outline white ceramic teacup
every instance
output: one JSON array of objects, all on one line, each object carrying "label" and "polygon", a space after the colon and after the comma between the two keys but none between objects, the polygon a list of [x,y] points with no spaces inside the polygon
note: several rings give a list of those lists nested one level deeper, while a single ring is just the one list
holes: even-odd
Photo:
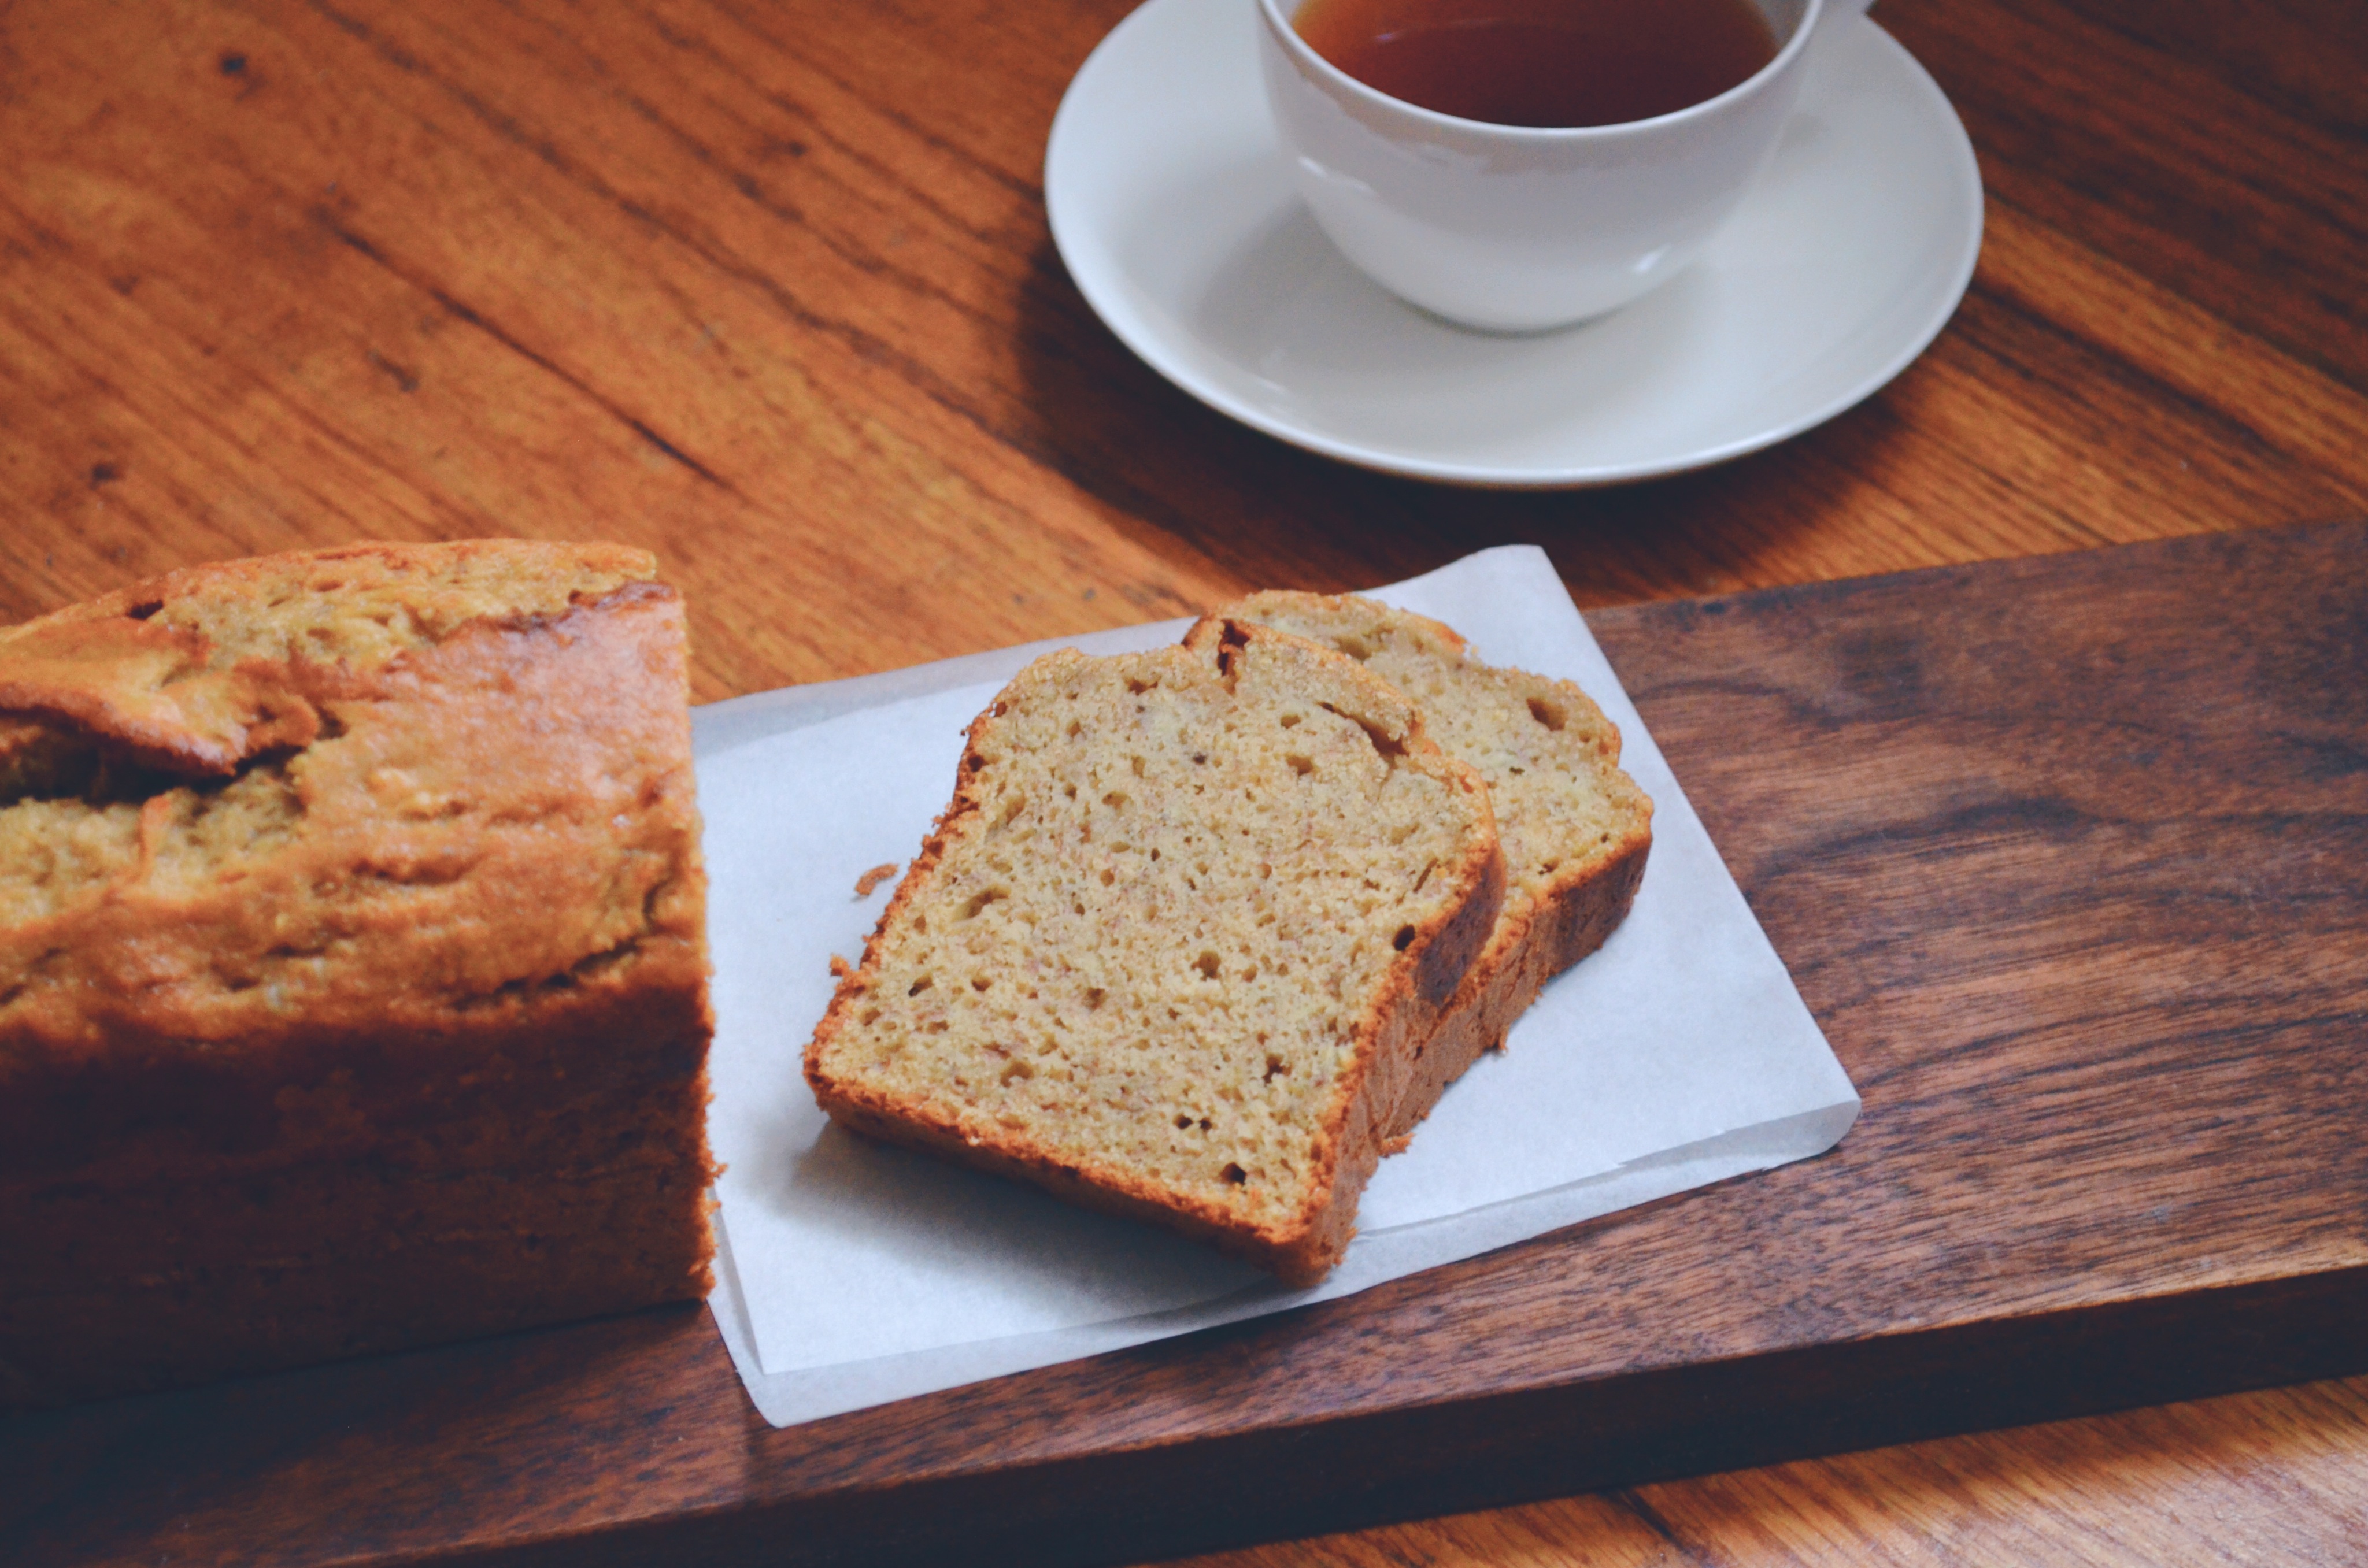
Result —
[{"label": "white ceramic teacup", "polygon": [[1311,212],[1344,256],[1375,280],[1426,312],[1498,333],[1544,330],[1606,313],[1641,296],[1682,268],[1708,242],[1767,161],[1792,111],[1816,36],[1863,13],[1868,0],[1754,0],[1782,46],[1768,65],[1730,91],[1666,116],[1607,126],[1547,130],[1486,123],[1425,109],[1367,86],[1322,59],[1291,25],[1301,0],[1262,0],[1261,63],[1278,131]]}]

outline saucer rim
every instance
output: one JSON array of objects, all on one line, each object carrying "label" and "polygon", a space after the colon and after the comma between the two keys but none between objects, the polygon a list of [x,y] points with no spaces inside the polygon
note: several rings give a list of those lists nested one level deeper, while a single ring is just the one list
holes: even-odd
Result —
[{"label": "saucer rim", "polygon": [[[1844,392],[1763,429],[1681,455],[1628,463],[1553,468],[1541,465],[1442,461],[1344,440],[1292,423],[1235,397],[1177,361],[1147,315],[1126,309],[1110,281],[1076,264],[1080,238],[1097,226],[1078,218],[1058,174],[1065,133],[1076,135],[1081,85],[1127,46],[1126,34],[1157,10],[1209,4],[1211,0],[1144,0],[1096,45],[1066,87],[1048,136],[1043,168],[1044,200],[1051,236],[1074,285],[1107,329],[1135,356],[1173,385],[1220,414],[1291,446],[1372,472],[1466,488],[1518,492],[1606,488],[1698,472],[1770,448],[1837,417],[1880,391],[1923,354],[1953,317],[1976,270],[1985,228],[1986,196],[1976,156],[1953,105],[1914,55],[1863,12],[1850,21],[1873,28],[1886,68],[1906,70],[1907,86],[1921,98],[1949,143],[1949,164],[1968,199],[1957,216],[1964,232],[1955,267],[1925,322],[1901,337],[1899,347]],[[1104,245],[1112,279],[1125,276],[1115,248]]]}]

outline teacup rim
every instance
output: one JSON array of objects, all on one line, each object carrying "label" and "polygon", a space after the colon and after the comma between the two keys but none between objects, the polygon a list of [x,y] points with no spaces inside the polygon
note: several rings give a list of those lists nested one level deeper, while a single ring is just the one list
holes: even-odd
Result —
[{"label": "teacup rim", "polygon": [[1704,119],[1729,103],[1755,95],[1807,49],[1829,0],[1805,0],[1799,23],[1770,60],[1750,76],[1713,97],[1658,116],[1592,126],[1555,127],[1520,126],[1447,114],[1385,93],[1346,73],[1313,49],[1281,9],[1281,0],[1257,0],[1269,30],[1303,72],[1312,69],[1319,81],[1372,107],[1406,116],[1417,124],[1464,134],[1478,132],[1528,144],[1603,141],[1664,131],[1691,119]]}]

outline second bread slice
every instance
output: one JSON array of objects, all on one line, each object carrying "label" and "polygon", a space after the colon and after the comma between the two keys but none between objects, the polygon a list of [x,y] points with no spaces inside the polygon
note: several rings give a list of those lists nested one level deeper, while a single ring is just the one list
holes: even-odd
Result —
[{"label": "second bread slice", "polygon": [[1482,779],[1429,739],[1416,706],[1348,659],[1297,639],[1238,625],[1217,628],[1201,645],[1093,660],[1066,651],[1031,664],[973,725],[955,794],[809,1045],[805,1071],[825,1110],[854,1129],[1031,1181],[1095,1207],[1181,1229],[1298,1283],[1314,1282],[1337,1262],[1422,1045],[1494,926],[1504,869]]},{"label": "second bread slice", "polygon": [[1474,766],[1487,781],[1508,870],[1506,899],[1486,947],[1466,975],[1436,1037],[1422,1047],[1408,1093],[1390,1120],[1392,1151],[1402,1145],[1452,1083],[1486,1051],[1497,1047],[1548,980],[1600,946],[1627,915],[1650,850],[1652,802],[1620,767],[1620,732],[1575,684],[1487,664],[1472,655],[1461,635],[1441,623],[1360,597],[1268,590],[1216,610],[1188,632],[1188,645],[1212,646],[1229,624],[1250,621],[1333,647],[1422,705],[1432,734],[1449,753]]}]

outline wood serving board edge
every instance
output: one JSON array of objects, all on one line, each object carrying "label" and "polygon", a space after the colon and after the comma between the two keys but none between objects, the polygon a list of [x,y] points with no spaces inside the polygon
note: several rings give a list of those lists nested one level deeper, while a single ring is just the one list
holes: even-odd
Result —
[{"label": "wood serving board edge", "polygon": [[1333,1303],[777,1432],[754,1416],[705,1312],[678,1310],[0,1421],[0,1556],[13,1562],[1120,1562],[2368,1369],[2368,525],[2343,524],[2221,536],[1595,613],[1589,620],[1868,1104],[1858,1130],[1825,1157],[1679,1196]]}]

